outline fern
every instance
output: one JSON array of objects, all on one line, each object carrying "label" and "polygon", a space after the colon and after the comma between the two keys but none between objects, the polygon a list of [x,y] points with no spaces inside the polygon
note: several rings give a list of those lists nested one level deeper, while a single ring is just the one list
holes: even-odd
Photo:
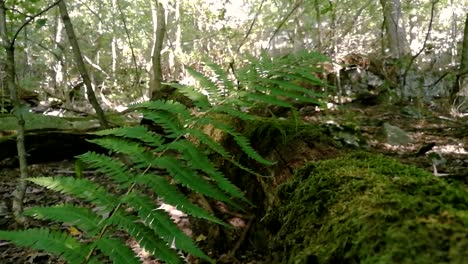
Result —
[{"label": "fern", "polygon": [[176,204],[178,208],[186,213],[196,217],[205,219],[213,222],[218,224],[225,225],[222,221],[215,217],[211,215],[203,209],[195,205],[188,200],[175,186],[171,184],[164,178],[156,175],[146,174],[138,178],[137,182],[148,186],[159,196],[168,204]]},{"label": "fern", "polygon": [[168,247],[166,242],[157,236],[155,236],[155,232],[150,228],[140,222],[138,217],[134,216],[130,216],[124,213],[118,211],[111,217],[106,222],[117,226],[122,230],[126,231],[130,235],[146,250],[151,254],[158,256],[159,259],[168,263],[175,264],[182,263],[180,258],[175,251]]},{"label": "fern", "polygon": [[59,256],[72,264],[76,263],[77,264],[83,263],[86,259],[86,257],[88,246],[84,245],[74,238],[64,233],[55,231],[51,231],[47,229],[27,229],[29,230],[17,231],[0,231],[0,236],[2,239],[9,240],[20,246],[25,246],[40,250],[46,250]]},{"label": "fern", "polygon": [[127,203],[135,209],[140,217],[144,222],[147,225],[152,229],[164,240],[168,243],[174,243],[176,248],[189,252],[195,256],[202,258],[206,260],[210,260],[210,258],[200,250],[188,236],[184,234],[170,218],[168,214],[162,210],[156,210],[152,209],[153,201],[147,197],[135,193],[131,193],[122,200]]},{"label": "fern", "polygon": [[288,107],[293,110],[296,102],[320,104],[321,94],[295,84],[295,80],[306,80],[320,85],[321,81],[313,74],[319,70],[316,66],[323,58],[317,54],[304,52],[295,55],[273,58],[265,54],[258,58],[248,57],[249,64],[237,71],[237,76],[231,76],[219,65],[209,62],[205,63],[212,77],[188,67],[187,71],[197,80],[199,85],[188,86],[179,84],[168,84],[195,102],[195,111],[176,101],[159,100],[132,105],[132,109],[139,112],[164,130],[164,135],[154,133],[144,126],[122,127],[95,132],[100,137],[90,141],[110,151],[111,155],[88,152],[77,157],[89,168],[97,170],[107,180],[100,184],[89,179],[66,177],[41,177],[27,179],[34,183],[47,188],[82,200],[80,205],[64,204],[48,207],[34,207],[26,210],[25,214],[35,218],[73,226],[79,230],[84,239],[79,240],[63,231],[54,231],[46,229],[32,229],[21,231],[0,231],[0,239],[9,240],[19,245],[52,252],[70,263],[101,263],[109,260],[115,263],[141,263],[126,242],[129,237],[154,256],[168,263],[183,263],[177,252],[179,250],[213,263],[212,259],[196,246],[194,241],[180,230],[168,213],[160,208],[161,203],[171,204],[186,214],[225,226],[229,226],[209,212],[193,203],[178,188],[183,186],[198,194],[224,203],[238,210],[243,210],[243,205],[251,204],[244,196],[243,192],[227,179],[208,156],[213,153],[243,170],[256,176],[263,176],[236,160],[237,155],[207,134],[203,128],[211,126],[233,140],[244,154],[256,163],[268,166],[275,163],[263,158],[252,146],[248,138],[228,121],[237,120],[244,122],[268,122],[249,110],[259,105]]},{"label": "fern", "polygon": [[47,207],[35,207],[25,210],[25,215],[34,217],[35,218],[43,220],[51,220],[55,222],[60,222],[75,226],[79,229],[84,231],[88,235],[92,237],[98,233],[103,226],[100,222],[101,220],[100,216],[90,210],[90,209],[68,204],[62,204],[62,205]]},{"label": "fern", "polygon": [[133,263],[137,264],[141,262],[137,259],[133,251],[129,248],[119,239],[112,238],[108,237],[103,237],[95,241],[96,246],[107,256],[109,256],[110,260],[115,264],[126,264]]},{"label": "fern", "polygon": [[190,67],[186,67],[188,73],[194,77],[201,85],[202,89],[208,94],[208,98],[213,101],[218,102],[222,100],[222,99],[220,95],[221,91],[218,87],[218,85],[209,78],[203,74],[196,71],[192,68]]}]

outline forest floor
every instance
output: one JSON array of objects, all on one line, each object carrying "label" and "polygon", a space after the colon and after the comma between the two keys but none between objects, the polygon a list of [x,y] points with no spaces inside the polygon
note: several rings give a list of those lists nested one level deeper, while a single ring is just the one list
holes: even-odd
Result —
[{"label": "forest floor", "polygon": [[[333,112],[324,112],[306,119],[310,122],[323,121],[330,118],[339,124],[344,123],[353,123],[359,128],[368,145],[368,150],[391,156],[406,164],[411,164],[433,173],[433,162],[429,154],[435,151],[441,154],[445,161],[437,166],[437,176],[457,179],[463,181],[468,180],[468,153],[465,149],[468,145],[468,140],[465,136],[467,119],[461,117],[457,118],[450,117],[447,113],[424,110],[419,111],[415,108],[404,108],[396,106],[380,105],[367,107],[347,105],[344,109]],[[47,254],[15,246],[5,241],[0,241],[0,263],[8,264],[25,263],[61,263],[58,259]],[[0,229],[8,229],[13,227],[12,219],[1,215],[9,208],[8,202],[19,174],[18,169],[10,168],[0,168]],[[65,202],[79,202],[71,198],[34,186],[29,186],[26,195],[25,206],[50,205]],[[35,164],[30,166],[30,176],[52,176],[56,175],[73,176],[75,172],[73,160],[64,160],[42,164]],[[402,146],[390,145],[382,134],[382,126],[385,122],[402,129],[411,138],[411,142]],[[238,251],[236,256],[240,263],[262,263],[262,256],[257,255],[252,252]],[[66,230],[73,235],[80,236],[79,231],[73,229],[69,226],[56,225],[52,229]],[[190,224],[185,216],[179,215],[177,221],[187,229],[190,229]],[[29,227],[42,227],[46,225],[50,228],[51,224],[39,221],[32,221]],[[99,181],[99,175],[89,170],[84,176]],[[158,262],[146,256],[142,253],[141,258],[145,264]],[[142,252],[134,244],[134,250]],[[211,256],[219,260],[222,256]],[[322,157],[314,157],[318,160]]]}]

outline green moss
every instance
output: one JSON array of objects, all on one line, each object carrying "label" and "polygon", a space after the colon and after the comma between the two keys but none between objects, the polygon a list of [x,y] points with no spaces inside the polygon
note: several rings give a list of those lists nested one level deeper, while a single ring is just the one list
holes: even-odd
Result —
[{"label": "green moss", "polygon": [[283,204],[270,214],[267,222],[277,227],[271,244],[271,248],[279,263],[468,263],[468,195],[465,188],[454,183],[450,184],[445,181],[417,168],[401,164],[391,159],[367,153],[360,152],[336,159],[312,163],[297,173],[294,180],[282,186],[278,191]]}]

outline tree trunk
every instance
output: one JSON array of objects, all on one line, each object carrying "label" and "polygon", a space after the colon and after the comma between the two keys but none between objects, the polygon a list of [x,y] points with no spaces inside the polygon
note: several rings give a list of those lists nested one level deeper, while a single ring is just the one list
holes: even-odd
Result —
[{"label": "tree trunk", "polygon": [[70,44],[72,47],[77,66],[80,73],[86,86],[86,92],[90,103],[95,110],[99,121],[101,126],[105,128],[109,126],[102,109],[97,100],[94,92],[92,88],[92,84],[84,63],[80,48],[75,35],[73,27],[67,9],[66,4],[64,0],[59,2],[59,8],[65,28]]},{"label": "tree trunk", "polygon": [[393,58],[398,59],[402,58],[410,53],[408,43],[406,39],[406,31],[403,25],[401,6],[400,0],[380,0],[381,4],[383,8],[383,12],[385,24],[385,28],[387,32],[388,42],[388,48],[390,49],[390,53]]},{"label": "tree trunk", "polygon": [[[180,60],[182,57],[183,53],[182,44],[182,30],[181,23],[179,22],[176,26],[176,31],[175,35],[174,48],[175,57],[174,64],[174,79],[177,80],[182,77],[183,69],[182,62],[181,64]],[[181,20],[181,2],[180,0],[176,0],[175,3],[175,21],[182,21]]]},{"label": "tree trunk", "polygon": [[14,112],[18,122],[17,129],[17,148],[20,170],[20,178],[13,194],[12,203],[12,209],[15,221],[20,224],[24,224],[25,220],[24,216],[22,215],[23,209],[23,201],[27,185],[25,180],[28,176],[25,146],[24,137],[25,139],[25,123],[23,115],[24,107],[22,107],[18,94],[17,86],[15,76],[16,76],[15,67],[14,42],[8,38],[8,32],[6,22],[6,8],[4,0],[0,0],[0,35],[7,57],[5,63],[6,82],[10,95],[11,100],[14,104]]},{"label": "tree trunk", "polygon": [[151,98],[154,98],[162,89],[162,82],[163,78],[162,76],[161,55],[164,39],[166,31],[165,14],[165,10],[163,6],[159,1],[155,1],[156,7],[155,5],[156,11],[156,19],[153,19],[153,23],[156,23],[155,30],[155,36],[154,43],[152,51],[152,68],[151,91]]},{"label": "tree trunk", "polygon": [[468,14],[467,12],[466,17],[464,31],[463,45],[462,48],[461,58],[459,70],[454,84],[451,92],[450,97],[451,102],[455,103],[456,105],[456,97],[458,93],[463,85],[463,84],[467,82],[466,77],[468,74]]},{"label": "tree trunk", "polygon": [[316,42],[317,40],[316,49],[320,52],[322,52],[322,27],[321,10],[319,0],[315,0],[314,5],[316,16],[316,31],[317,29]]}]

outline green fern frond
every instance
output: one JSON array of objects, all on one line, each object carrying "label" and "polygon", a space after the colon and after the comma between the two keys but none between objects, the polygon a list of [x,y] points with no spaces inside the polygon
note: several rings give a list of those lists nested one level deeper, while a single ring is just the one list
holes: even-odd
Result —
[{"label": "green fern frond", "polygon": [[139,110],[144,116],[144,118],[150,120],[159,125],[164,129],[165,137],[172,138],[176,138],[183,135],[183,126],[178,118],[172,113],[165,111],[157,111],[143,110]]},{"label": "green fern frond", "polygon": [[208,135],[204,133],[204,132],[197,129],[191,128],[186,128],[186,133],[198,139],[201,143],[205,145],[218,154],[227,159],[231,159],[231,155],[217,142],[214,140]]},{"label": "green fern frond", "polygon": [[210,119],[205,118],[205,120],[217,128],[231,135],[236,142],[243,151],[251,158],[263,164],[268,165],[273,165],[276,164],[272,162],[265,159],[260,155],[252,148],[248,139],[243,135],[227,125],[217,121]]},{"label": "green fern frond", "polygon": [[11,241],[17,245],[29,247],[37,250],[41,250],[49,252],[61,257],[71,264],[80,264],[85,262],[87,254],[89,251],[89,246],[82,244],[74,238],[62,232],[53,231],[44,228],[40,229],[30,229],[19,231],[0,231],[0,239]]},{"label": "green fern frond", "polygon": [[188,236],[181,231],[166,212],[162,210],[155,210],[153,201],[147,197],[142,196],[133,192],[123,198],[123,201],[136,210],[140,218],[144,220],[144,223],[152,229],[163,239],[167,242],[175,245],[175,247],[196,256],[211,262],[212,260],[198,248]]},{"label": "green fern frond", "polygon": [[95,244],[105,255],[109,257],[113,264],[131,264],[133,263],[138,264],[142,263],[137,257],[136,259],[134,252],[129,248],[119,239],[115,238],[103,237],[98,240],[96,240]]},{"label": "green fern frond", "polygon": [[271,95],[280,97],[287,98],[292,101],[297,102],[308,103],[316,105],[320,103],[315,99],[310,97],[308,97],[304,96],[298,93],[292,92],[285,90],[278,89],[274,89],[271,91]]},{"label": "green fern frond", "polygon": [[146,127],[138,125],[139,126],[127,127],[123,127],[111,129],[102,130],[94,133],[94,134],[102,136],[114,135],[120,137],[139,140],[152,147],[159,147],[164,144],[164,140],[162,136],[153,132],[149,131]]},{"label": "green fern frond", "polygon": [[192,216],[200,218],[205,219],[218,224],[227,226],[224,222],[213,216],[203,209],[195,205],[188,200],[185,195],[180,192],[175,186],[171,184],[164,178],[160,176],[149,174],[138,177],[137,182],[148,186],[159,196],[167,203],[176,206],[180,210]]},{"label": "green fern frond", "polygon": [[254,115],[250,114],[246,112],[240,111],[236,109],[233,106],[229,105],[219,105],[215,107],[214,106],[213,112],[229,114],[227,115],[231,116],[236,117],[242,120],[250,121],[254,121],[258,119],[258,117]]},{"label": "green fern frond", "polygon": [[92,237],[98,233],[102,227],[101,220],[103,219],[90,210],[86,208],[76,206],[67,204],[63,204],[55,206],[47,207],[34,207],[26,209],[24,212],[25,215],[34,217],[34,218],[42,220],[51,220],[56,222],[60,222],[72,225],[85,232],[88,237]]},{"label": "green fern frond", "polygon": [[127,188],[133,183],[132,180],[135,176],[129,172],[124,164],[120,161],[111,157],[93,152],[88,152],[78,156],[77,157],[81,160],[89,165],[90,167],[95,169],[107,176],[113,179],[116,183],[120,184],[120,188]]},{"label": "green fern frond", "polygon": [[197,80],[202,88],[203,89],[208,93],[209,99],[215,102],[217,102],[221,101],[220,92],[218,85],[209,78],[203,74],[188,66],[187,65],[186,69],[189,74]]},{"label": "green fern frond", "polygon": [[105,189],[101,186],[86,179],[81,179],[69,177],[36,177],[34,178],[27,178],[27,180],[39,185],[55,191],[80,198],[97,205],[101,207],[105,211],[109,212],[119,204],[119,199],[115,196],[111,194]]},{"label": "green fern frond", "polygon": [[280,88],[287,91],[294,92],[305,95],[318,98],[324,98],[323,94],[319,93],[316,92],[310,89],[305,88],[295,84],[288,81],[270,80],[272,79],[268,80],[263,80],[263,82],[268,83],[270,83],[276,85]]},{"label": "green fern frond", "polygon": [[250,174],[262,177],[261,175],[241,164],[233,158],[231,154],[230,154],[218,143],[202,131],[195,129],[191,129],[189,128],[185,130],[188,134],[193,136],[197,138],[202,144],[207,146],[210,149],[221,156],[225,159],[230,162],[237,167],[249,173]]},{"label": "green fern frond", "polygon": [[168,100],[156,100],[152,101],[149,101],[137,104],[132,106],[132,108],[141,109],[141,108],[156,111],[164,111],[175,114],[179,116],[183,119],[188,119],[192,116],[191,115],[190,111],[188,110],[186,106],[176,101]]},{"label": "green fern frond", "polygon": [[138,243],[142,247],[150,253],[161,260],[171,264],[181,264],[182,262],[180,258],[174,250],[170,248],[169,243],[159,238],[157,234],[150,228],[141,223],[138,217],[126,214],[121,211],[117,211],[113,216],[108,219],[107,223],[109,223],[119,227],[122,230],[126,232],[134,238]]},{"label": "green fern frond", "polygon": [[178,160],[170,156],[161,156],[163,157],[158,157],[153,160],[153,164],[160,168],[166,169],[173,178],[179,183],[183,185],[196,192],[230,204],[236,206],[226,195],[215,187],[210,184],[199,175],[192,169],[186,166]]},{"label": "green fern frond", "polygon": [[233,196],[234,197],[244,200],[245,202],[249,202],[245,198],[241,191],[224,177],[221,172],[218,171],[210,160],[194,145],[190,142],[186,141],[180,141],[176,142],[173,142],[167,146],[170,149],[174,149],[178,151],[182,154],[188,165],[195,169],[202,171],[215,181],[220,189]]},{"label": "green fern frond", "polygon": [[121,153],[126,155],[135,163],[140,167],[145,167],[149,165],[153,159],[153,155],[148,151],[146,147],[139,143],[134,141],[124,140],[126,139],[106,137],[105,138],[101,138],[90,140],[89,141],[93,143],[97,144],[116,153]]},{"label": "green fern frond", "polygon": [[323,71],[315,68],[310,69],[298,68],[293,68],[292,70],[295,75],[294,78],[297,79],[302,79],[306,80],[311,83],[322,86],[327,86],[326,82],[323,80],[317,77],[314,73],[316,74],[321,72]]},{"label": "green fern frond", "polygon": [[229,80],[229,77],[226,71],[219,65],[215,63],[205,60],[205,65],[207,65],[215,74],[217,79],[223,82],[224,88],[225,89],[228,91],[233,91],[235,86],[231,80]]},{"label": "green fern frond", "polygon": [[294,106],[293,105],[283,100],[277,98],[277,97],[261,93],[242,93],[245,97],[246,98],[251,100],[255,102],[264,103],[288,108],[292,108]]},{"label": "green fern frond", "polygon": [[184,85],[176,83],[168,83],[166,84],[175,88],[184,95],[194,102],[195,106],[202,110],[207,110],[211,108],[211,104],[207,96],[199,91],[194,86]]}]

